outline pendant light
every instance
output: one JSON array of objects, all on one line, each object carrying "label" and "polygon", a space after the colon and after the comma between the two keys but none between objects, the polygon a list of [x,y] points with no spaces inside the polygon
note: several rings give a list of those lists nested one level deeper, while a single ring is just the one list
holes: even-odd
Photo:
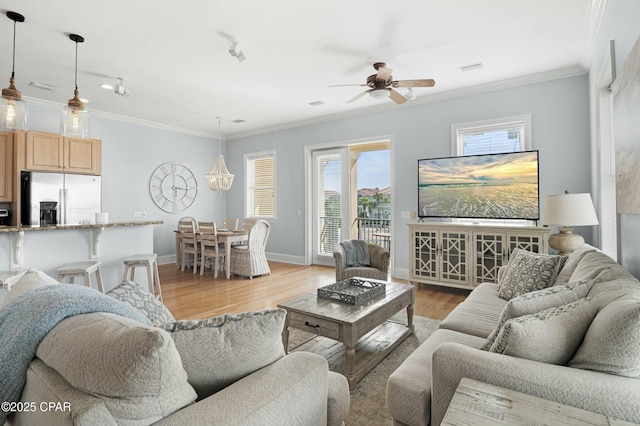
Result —
[{"label": "pendant light", "polygon": [[15,54],[16,22],[24,22],[24,16],[15,12],[7,11],[6,14],[8,18],[14,21],[13,47],[12,70],[9,87],[2,90],[2,95],[0,99],[0,130],[14,130],[12,129],[26,130],[27,118],[27,107],[26,102],[22,100],[20,91],[15,88]]},{"label": "pendant light", "polygon": [[90,119],[88,111],[85,111],[84,104],[79,98],[79,92],[77,82],[77,73],[78,43],[84,42],[84,38],[80,35],[70,34],[69,38],[75,42],[75,85],[74,96],[63,109],[61,113],[61,134],[64,136],[79,138],[88,138],[90,131]]},{"label": "pendant light", "polygon": [[226,191],[230,189],[233,183],[234,175],[230,174],[225,164],[223,156],[221,153],[221,144],[220,121],[220,117],[216,117],[218,120],[218,131],[219,145],[218,156],[211,171],[206,176],[208,187],[212,190],[220,192],[221,191]]}]

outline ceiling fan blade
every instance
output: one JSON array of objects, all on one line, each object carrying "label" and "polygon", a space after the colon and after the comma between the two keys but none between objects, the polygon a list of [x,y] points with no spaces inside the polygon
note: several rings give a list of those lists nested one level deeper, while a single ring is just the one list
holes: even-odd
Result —
[{"label": "ceiling fan blade", "polygon": [[376,79],[380,81],[388,81],[391,79],[393,70],[384,66],[379,66],[377,69],[377,75]]},{"label": "ceiling fan blade", "polygon": [[388,90],[390,90],[389,97],[397,104],[401,104],[406,102],[408,100],[404,96],[395,90],[391,88]]},{"label": "ceiling fan blade", "polygon": [[371,89],[369,90],[367,90],[357,95],[346,102],[347,103],[351,103],[357,100],[362,97],[367,93],[371,91]]},{"label": "ceiling fan blade", "polygon": [[330,85],[327,87],[337,87],[360,86],[367,86],[367,84],[340,84],[338,85]]},{"label": "ceiling fan blade", "polygon": [[432,87],[435,85],[435,81],[432,79],[420,79],[416,80],[401,80],[392,82],[392,87]]}]

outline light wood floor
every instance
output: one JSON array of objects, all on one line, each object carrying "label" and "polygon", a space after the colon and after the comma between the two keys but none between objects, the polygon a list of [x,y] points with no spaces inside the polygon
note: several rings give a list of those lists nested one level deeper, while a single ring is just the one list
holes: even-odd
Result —
[{"label": "light wood floor", "polygon": [[[238,313],[273,308],[279,303],[312,292],[318,288],[335,282],[335,271],[333,267],[317,266],[306,266],[275,262],[269,262],[272,275],[259,277],[250,280],[235,278],[227,280],[222,273],[216,280],[210,271],[203,276],[193,274],[191,270],[179,271],[174,264],[160,265],[159,270],[164,303],[177,319],[198,319],[230,313]],[[467,296],[469,292],[465,290],[426,285],[417,285],[414,315],[441,320]],[[406,281],[392,278],[391,281],[405,283]]]}]

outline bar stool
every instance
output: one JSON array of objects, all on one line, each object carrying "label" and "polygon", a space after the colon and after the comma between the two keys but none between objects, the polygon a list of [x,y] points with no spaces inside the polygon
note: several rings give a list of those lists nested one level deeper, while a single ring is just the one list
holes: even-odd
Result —
[{"label": "bar stool", "polygon": [[134,282],[135,274],[135,269],[138,267],[145,267],[147,271],[149,289],[158,299],[162,301],[162,295],[161,291],[157,260],[157,254],[153,253],[154,254],[144,254],[134,255],[125,259],[124,260],[124,269],[123,280],[128,279]]},{"label": "bar stool", "polygon": [[74,263],[60,268],[56,270],[58,281],[62,283],[67,276],[71,284],[75,284],[75,277],[84,277],[84,285],[91,288],[91,283],[90,274],[95,274],[98,290],[104,294],[104,291],[100,266],[102,261],[96,260],[94,261],[87,261]]}]

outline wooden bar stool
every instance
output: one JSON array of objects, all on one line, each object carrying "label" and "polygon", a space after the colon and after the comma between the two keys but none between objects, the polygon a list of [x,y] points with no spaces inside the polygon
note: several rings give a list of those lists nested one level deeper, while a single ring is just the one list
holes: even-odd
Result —
[{"label": "wooden bar stool", "polygon": [[134,282],[135,274],[135,269],[138,267],[145,267],[147,271],[148,282],[149,286],[149,291],[153,293],[159,300],[162,300],[162,295],[161,291],[157,260],[157,256],[154,252],[153,254],[144,254],[134,255],[125,259],[124,260],[124,269],[123,280],[128,279]]},{"label": "wooden bar stool", "polygon": [[90,275],[95,274],[97,283],[97,287],[100,292],[104,293],[101,271],[100,267],[101,265],[101,261],[98,260],[94,261],[77,262],[60,268],[56,270],[58,281],[62,283],[68,276],[70,284],[75,284],[75,277],[83,277],[84,281],[84,285],[90,288],[92,287],[91,282]]}]

